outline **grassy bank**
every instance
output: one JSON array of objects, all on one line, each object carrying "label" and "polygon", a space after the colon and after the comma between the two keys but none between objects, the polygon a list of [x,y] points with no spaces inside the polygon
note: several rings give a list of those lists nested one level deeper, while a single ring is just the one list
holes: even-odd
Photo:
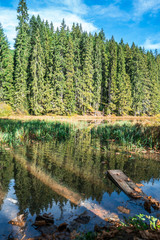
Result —
[{"label": "grassy bank", "polygon": [[0,139],[1,143],[9,144],[10,146],[14,145],[18,145],[31,140],[46,141],[50,141],[54,138],[58,139],[59,140],[64,140],[68,138],[72,135],[74,126],[68,123],[53,122],[39,121],[28,121],[22,122],[24,121],[10,120],[0,119]]},{"label": "grassy bank", "polygon": [[155,150],[160,148],[160,126],[158,125],[154,126],[150,125],[146,125],[140,124],[138,123],[134,124],[130,122],[116,122],[118,123],[111,124],[107,124],[101,125],[96,128],[93,128],[91,131],[92,137],[96,137],[101,138],[102,142],[106,142],[108,144],[109,142],[113,142],[122,146],[127,147],[131,149],[136,148],[146,148],[155,149]]},{"label": "grassy bank", "polygon": [[100,138],[103,146],[105,145],[107,146],[112,143],[113,144],[125,147],[129,149],[140,148],[148,148],[156,150],[160,149],[160,125],[142,124],[137,123],[135,124],[128,121],[120,121],[113,123],[108,123],[95,126],[95,124],[89,126],[86,122],[72,123],[67,122],[47,121],[41,121],[37,120],[25,121],[6,119],[0,119],[0,139],[1,143],[5,143],[10,145],[18,145],[24,143],[31,140],[40,141],[50,141],[54,139],[61,140],[65,140],[69,138],[78,134],[78,130],[85,134],[91,134],[91,139]]}]

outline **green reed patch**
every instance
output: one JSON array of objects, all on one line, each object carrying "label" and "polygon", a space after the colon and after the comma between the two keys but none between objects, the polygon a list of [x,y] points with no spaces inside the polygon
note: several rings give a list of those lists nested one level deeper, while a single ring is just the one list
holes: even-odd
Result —
[{"label": "green reed patch", "polygon": [[26,122],[12,120],[0,119],[0,139],[1,143],[5,143],[11,145],[18,145],[23,143],[24,142],[31,140],[51,141],[54,137],[55,138],[59,140],[64,140],[68,138],[72,135],[74,127],[74,126],[68,123],[53,122],[39,121],[24,121]]},{"label": "green reed patch", "polygon": [[0,142],[5,143],[11,145],[18,145],[24,143],[31,140],[46,141],[51,141],[54,139],[61,140],[65,140],[77,135],[80,131],[84,136],[90,134],[92,139],[99,138],[103,145],[110,145],[110,143],[129,148],[143,148],[160,149],[160,126],[154,126],[139,124],[134,124],[130,122],[118,122],[110,124],[102,124],[97,127],[93,127],[91,128],[81,123],[77,124],[70,123],[66,122],[42,121],[38,120],[26,121],[21,121],[4,119],[0,119]]},{"label": "green reed patch", "polygon": [[118,122],[114,124],[105,124],[101,125],[96,128],[92,128],[91,132],[92,136],[92,138],[98,137],[99,138],[104,142],[111,142],[132,148],[135,146],[138,148],[144,148],[159,149],[160,147],[160,126],[150,126],[139,124],[133,124],[130,122]]}]

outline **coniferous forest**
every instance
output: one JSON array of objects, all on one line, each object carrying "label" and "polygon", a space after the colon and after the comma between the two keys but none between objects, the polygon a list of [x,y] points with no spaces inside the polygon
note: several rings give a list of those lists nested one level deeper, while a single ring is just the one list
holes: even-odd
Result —
[{"label": "coniferous forest", "polygon": [[112,38],[106,40],[103,30],[98,33],[93,34],[83,31],[81,25],[73,23],[72,30],[67,27],[63,19],[60,28],[54,29],[54,23],[49,23],[41,20],[40,16],[32,16],[29,20],[28,10],[25,0],[20,0],[17,11],[18,25],[16,29],[17,34],[13,51],[9,49],[9,43],[0,24],[0,102],[4,102],[11,105],[14,111],[36,115],[47,114],[59,114],[63,115],[78,114],[85,114],[100,111],[105,114],[126,115],[154,115],[160,113],[160,55],[158,52],[146,51],[133,43],[131,47],[122,40],[118,43]]}]

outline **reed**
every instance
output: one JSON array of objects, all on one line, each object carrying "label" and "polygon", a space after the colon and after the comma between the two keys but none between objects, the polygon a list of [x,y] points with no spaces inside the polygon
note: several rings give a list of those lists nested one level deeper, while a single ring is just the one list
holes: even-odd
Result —
[{"label": "reed", "polygon": [[128,147],[131,149],[136,147],[137,148],[143,148],[160,149],[160,126],[154,126],[138,124],[134,124],[130,122],[117,122],[113,124],[104,124],[97,127],[91,129],[92,138],[99,138],[104,142],[113,142],[120,145]]},{"label": "reed", "polygon": [[73,134],[74,130],[74,125],[68,123],[60,122],[56,122],[36,121],[24,121],[26,122],[12,120],[0,119],[0,139],[1,143],[5,143],[10,145],[10,146],[14,145],[18,145],[31,140],[46,141],[51,141],[52,139],[65,140],[71,136]]},{"label": "reed", "polygon": [[129,148],[129,149],[138,148],[148,148],[157,150],[160,149],[160,125],[147,125],[136,123],[136,124],[126,121],[121,121],[113,123],[102,124],[96,127],[87,125],[82,122],[80,124],[76,123],[49,121],[41,121],[37,120],[27,121],[14,120],[4,119],[0,119],[0,142],[5,143],[11,146],[18,145],[26,143],[30,141],[51,141],[54,139],[61,141],[69,139],[71,137],[76,137],[79,131],[85,135],[90,133],[92,139],[99,138],[102,144],[107,146],[112,143]]}]

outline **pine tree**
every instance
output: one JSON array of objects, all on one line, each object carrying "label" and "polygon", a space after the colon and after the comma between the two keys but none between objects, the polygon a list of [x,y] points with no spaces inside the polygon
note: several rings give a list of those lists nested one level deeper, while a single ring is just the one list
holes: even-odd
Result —
[{"label": "pine tree", "polygon": [[44,105],[45,113],[47,113],[52,112],[53,108],[53,90],[52,86],[53,76],[53,62],[54,36],[53,31],[51,30],[49,25],[48,22],[46,22],[44,28],[44,42],[43,47],[45,62],[44,69],[45,67],[45,77],[44,75],[45,82],[44,101]]},{"label": "pine tree", "polygon": [[66,31],[66,26],[64,21],[63,19],[61,26],[61,30],[57,29],[56,33],[55,34],[55,38],[54,55],[54,70],[52,86],[53,88],[53,111],[58,114],[64,114],[65,110],[64,105],[64,97],[65,77],[65,61],[66,47],[65,49],[67,36]]},{"label": "pine tree", "polygon": [[83,96],[82,103],[82,113],[84,113],[88,111],[92,111],[94,110],[92,106],[93,100],[93,89],[94,91],[93,84],[93,76],[94,72],[93,67],[93,41],[91,35],[89,37],[85,32],[82,36],[82,43],[81,41],[82,47],[81,57],[82,71],[82,92]]},{"label": "pine tree", "polygon": [[132,92],[133,102],[132,107],[134,115],[140,115],[147,114],[149,113],[150,99],[150,85],[149,74],[147,66],[147,60],[146,56],[141,49],[138,49],[133,43],[132,48],[132,53],[133,55],[131,67],[131,76]]},{"label": "pine tree", "polygon": [[107,114],[112,114],[116,112],[117,97],[117,45],[113,37],[112,38],[108,43],[109,61],[109,76],[108,81],[107,96],[108,100],[107,105]]},{"label": "pine tree", "polygon": [[102,60],[101,43],[101,38],[96,34],[95,33],[94,39],[94,43],[93,60],[94,73],[93,78],[93,90],[94,94],[93,101],[93,108],[97,111],[99,110],[101,102],[101,95],[102,71]]},{"label": "pine tree", "polygon": [[3,101],[12,105],[13,105],[13,58],[10,50],[9,49],[9,44],[7,39],[3,31],[2,25],[0,23],[0,101]]},{"label": "pine tree", "polygon": [[129,114],[129,113],[131,110],[132,99],[131,94],[131,85],[130,78],[128,74],[126,74],[125,65],[125,61],[124,52],[122,48],[122,47],[121,43],[118,47],[118,56],[117,73],[117,97],[118,95],[117,104],[117,111],[118,115],[120,115]]},{"label": "pine tree", "polygon": [[17,35],[15,43],[14,67],[14,77],[15,97],[15,108],[21,110],[19,111],[24,111],[28,110],[27,91],[27,74],[29,50],[29,28],[28,21],[29,19],[27,6],[25,0],[20,0],[17,11],[18,15],[17,17],[19,22],[19,24],[17,28]]},{"label": "pine tree", "polygon": [[73,45],[72,38],[70,34],[68,34],[67,41],[66,49],[65,60],[65,82],[64,95],[64,99],[65,113],[68,114],[75,113],[75,107],[76,109],[75,101],[75,97],[74,80],[74,58]]},{"label": "pine tree", "polygon": [[[108,67],[109,69],[109,63],[108,54],[106,48],[106,42],[102,41],[101,43],[101,53],[102,61],[101,59],[102,67],[102,73],[101,90],[101,111],[102,109],[104,113],[107,113],[108,94],[108,86],[109,78],[108,73],[109,75]],[[102,40],[105,38],[103,36],[103,39]],[[104,35],[105,34],[101,35],[104,36]]]},{"label": "pine tree", "polygon": [[158,77],[158,66],[155,58],[152,52],[147,52],[148,64],[149,76],[151,85],[150,92],[150,105],[149,114],[152,115],[158,114],[160,111],[160,90],[159,92],[160,87],[160,83]]},{"label": "pine tree", "polygon": [[81,57],[81,50],[80,46],[82,34],[82,30],[78,24],[77,25],[73,24],[72,29],[71,35],[73,40],[73,44],[74,58],[74,88],[75,96],[76,108],[76,112],[81,114],[82,112],[83,95],[82,86],[82,74]]},{"label": "pine tree", "polygon": [[43,114],[44,112],[44,90],[45,92],[44,81],[45,72],[44,65],[45,61],[43,52],[40,41],[40,37],[39,28],[37,28],[37,29],[35,32],[32,37],[31,44],[32,46],[30,60],[30,100],[31,112],[36,115]]}]

